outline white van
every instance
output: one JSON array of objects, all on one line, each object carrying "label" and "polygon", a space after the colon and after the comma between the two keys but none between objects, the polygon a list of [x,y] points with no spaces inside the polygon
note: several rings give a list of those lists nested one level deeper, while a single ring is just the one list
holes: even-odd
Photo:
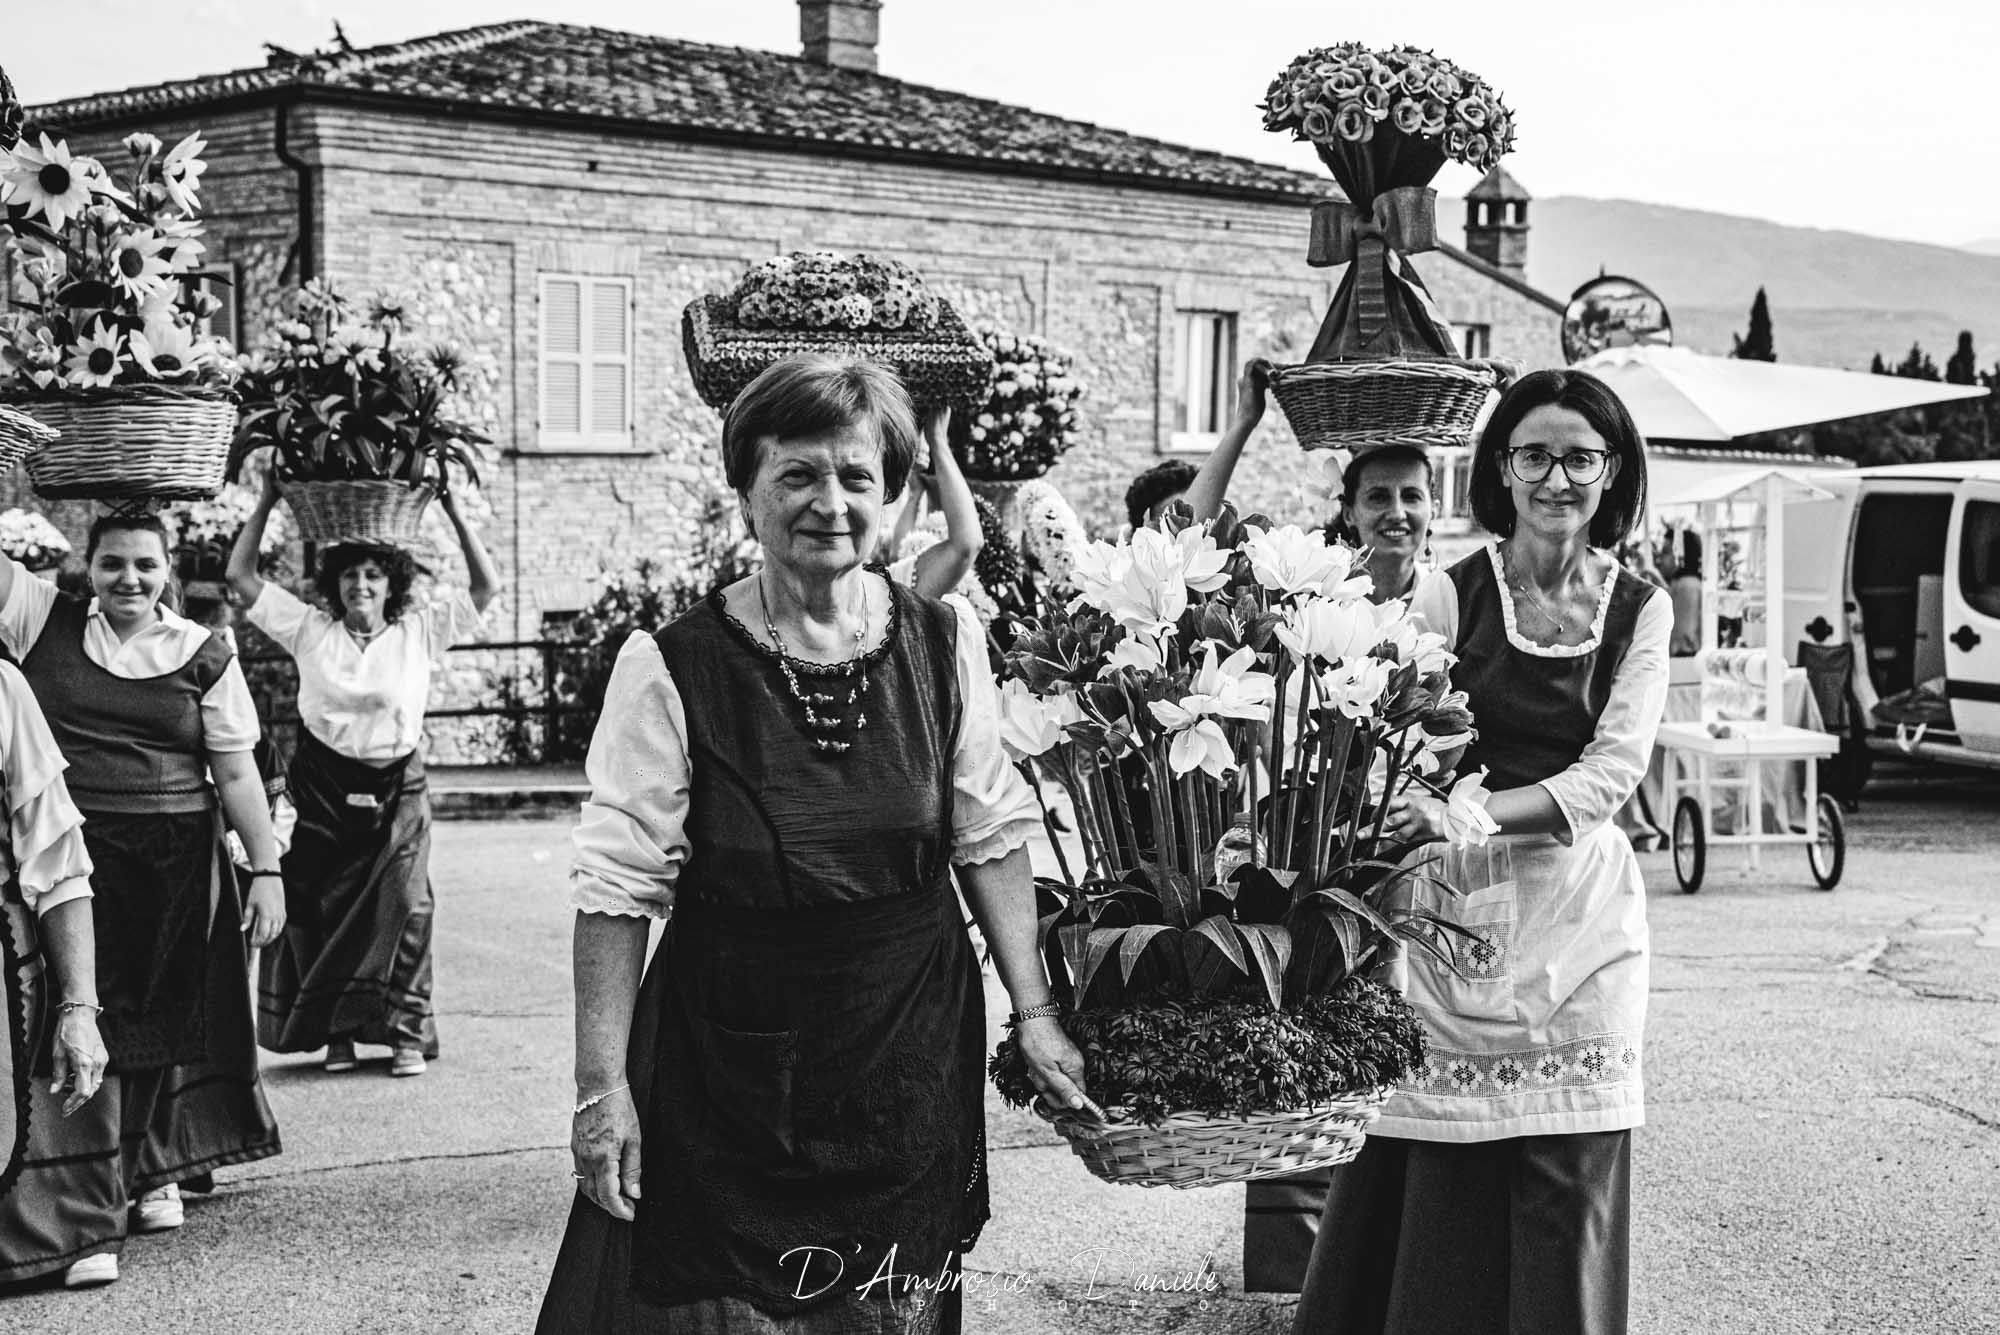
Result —
[{"label": "white van", "polygon": [[1788,503],[1785,514],[1785,647],[1795,663],[1812,652],[1799,646],[1852,646],[1851,718],[1845,735],[1864,776],[1867,753],[1905,754],[1950,763],[2000,768],[2000,460],[1877,467],[1809,475],[1830,497]]}]

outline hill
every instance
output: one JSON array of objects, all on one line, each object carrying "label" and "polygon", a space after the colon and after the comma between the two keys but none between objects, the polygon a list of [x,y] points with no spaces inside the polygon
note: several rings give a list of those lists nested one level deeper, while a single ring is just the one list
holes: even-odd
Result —
[{"label": "hill", "polygon": [[1962,329],[1973,332],[1981,364],[1989,369],[2000,356],[2000,257],[1958,248],[1884,239],[1851,232],[1787,226],[1763,220],[1632,201],[1553,196],[1530,205],[1529,280],[1560,298],[1603,270],[1637,279],[1658,291],[1674,319],[1678,342],[1702,351],[1728,352],[1732,333],[1744,330],[1751,301],[1759,285],[1768,291],[1779,358],[1799,363],[1864,368],[1877,351],[1893,362],[1916,341],[1942,366]]}]

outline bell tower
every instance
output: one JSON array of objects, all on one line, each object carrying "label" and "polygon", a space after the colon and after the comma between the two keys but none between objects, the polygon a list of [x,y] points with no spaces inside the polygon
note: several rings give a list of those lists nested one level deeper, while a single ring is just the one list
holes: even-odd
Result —
[{"label": "bell tower", "polygon": [[1476,257],[1518,278],[1525,278],[1527,247],[1529,193],[1497,163],[1467,195],[1466,250]]}]

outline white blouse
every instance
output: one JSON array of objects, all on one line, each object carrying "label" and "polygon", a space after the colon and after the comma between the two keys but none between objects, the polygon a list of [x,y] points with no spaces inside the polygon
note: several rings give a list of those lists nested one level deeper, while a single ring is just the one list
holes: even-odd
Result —
[{"label": "white blouse", "polygon": [[275,583],[268,582],[246,614],[249,620],[293,656],[299,671],[298,713],[308,732],[337,753],[364,762],[388,761],[411,753],[420,743],[431,672],[452,644],[480,631],[483,618],[466,594],[402,614],[364,648],[328,612],[309,606]]},{"label": "white blouse", "polygon": [[[672,909],[676,878],[690,851],[685,832],[691,774],[684,703],[651,635],[636,631],[625,643],[614,666],[585,765],[591,789],[573,836],[570,900],[579,912],[666,918]],[[993,860],[1025,845],[1040,824],[1039,808],[1027,783],[1007,759],[999,739],[998,694],[986,656],[984,633],[970,605],[954,594],[944,599],[958,619],[955,667],[963,714],[953,758],[954,820],[952,863],[962,866]]]},{"label": "white blouse", "polygon": [[[122,643],[93,597],[89,604],[83,639],[83,651],[91,661],[119,678],[137,680],[157,677],[178,671],[205,645],[213,632],[161,604],[157,622]],[[217,752],[251,751],[261,734],[254,701],[234,655],[223,672],[201,701],[204,748]],[[16,659],[24,659],[42,633],[62,593],[53,584],[15,562],[11,594],[0,610],[0,641]]]},{"label": "white blouse", "polygon": [[92,896],[89,878],[93,868],[82,834],[83,819],[71,799],[62,773],[67,765],[25,678],[13,664],[0,661],[0,769],[4,769],[4,793],[8,817],[7,839],[0,846],[0,870],[16,875],[22,900],[31,913],[44,914],[61,903]]}]

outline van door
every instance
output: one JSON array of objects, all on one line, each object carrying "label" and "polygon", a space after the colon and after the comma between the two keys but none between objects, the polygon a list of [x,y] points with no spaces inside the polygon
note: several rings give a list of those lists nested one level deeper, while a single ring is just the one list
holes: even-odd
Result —
[{"label": "van door", "polygon": [[2000,753],[2000,481],[1969,480],[1960,484],[1952,513],[1944,586],[1944,651],[1948,694],[1961,742],[1970,750]]}]

